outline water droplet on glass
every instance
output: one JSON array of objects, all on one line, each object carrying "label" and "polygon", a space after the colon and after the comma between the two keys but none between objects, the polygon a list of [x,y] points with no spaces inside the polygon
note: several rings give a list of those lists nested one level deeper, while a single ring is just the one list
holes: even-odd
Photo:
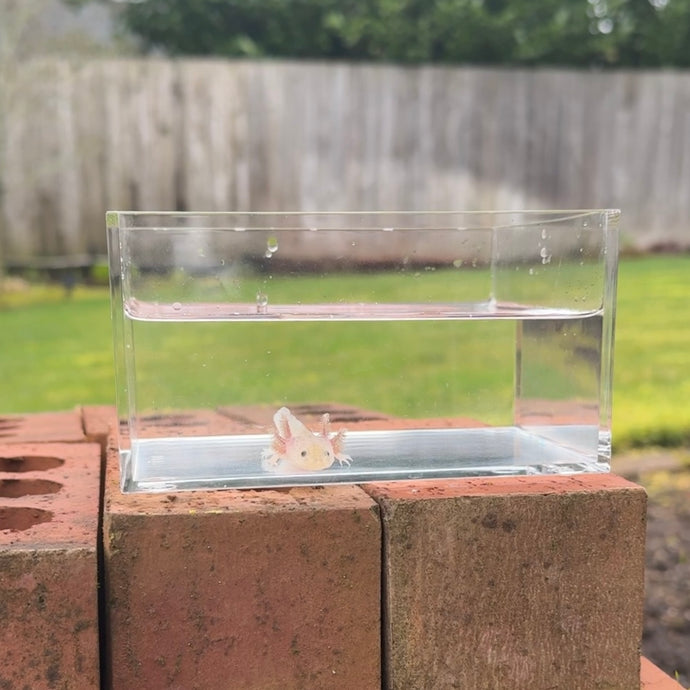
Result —
[{"label": "water droplet on glass", "polygon": [[319,229],[316,227],[311,227],[310,226],[309,231],[314,232],[315,232]]},{"label": "water droplet on glass", "polygon": [[530,268],[528,272],[529,275],[535,275],[535,270],[532,268]]},{"label": "water droplet on glass", "polygon": [[220,265],[223,266],[225,265],[225,260],[223,259],[220,260]]},{"label": "water droplet on glass", "polygon": [[461,259],[457,259],[453,261],[453,266],[457,268],[460,268],[463,264],[463,260]]},{"label": "water droplet on glass", "polygon": [[351,246],[354,246],[352,247],[356,246],[356,242],[354,241],[352,241],[351,244]]},{"label": "water droplet on glass", "polygon": [[262,314],[267,313],[268,299],[267,295],[262,292],[257,292],[256,299],[257,313]]},{"label": "water droplet on glass", "polygon": [[181,310],[182,306],[181,303],[177,302],[176,302],[172,304],[172,306],[173,310],[177,311]]},{"label": "water droplet on glass", "polygon": [[390,232],[394,231],[394,228],[392,227],[385,227],[381,229],[385,232]]},{"label": "water droplet on glass", "polygon": [[541,235],[542,239],[547,239],[547,232],[546,228],[543,228],[541,232]]},{"label": "water droplet on glass", "polygon": [[267,241],[267,251],[271,253],[271,254],[275,253],[278,249],[278,239],[274,236],[270,236]]},{"label": "water droplet on glass", "polygon": [[246,228],[242,227],[236,227],[233,229],[237,232],[245,232],[246,230]]}]

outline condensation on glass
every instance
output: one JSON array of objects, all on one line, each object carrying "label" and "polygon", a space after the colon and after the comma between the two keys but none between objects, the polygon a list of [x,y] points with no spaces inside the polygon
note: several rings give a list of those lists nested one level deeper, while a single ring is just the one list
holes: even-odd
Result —
[{"label": "condensation on glass", "polygon": [[611,387],[619,211],[612,210],[483,213],[107,213],[107,220],[116,369],[121,483],[123,491],[167,491],[189,488],[265,487],[491,475],[530,475],[609,471],[611,451]]}]

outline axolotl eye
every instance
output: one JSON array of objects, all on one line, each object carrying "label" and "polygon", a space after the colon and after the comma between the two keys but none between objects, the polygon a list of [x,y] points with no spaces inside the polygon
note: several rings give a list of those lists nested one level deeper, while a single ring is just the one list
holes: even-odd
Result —
[{"label": "axolotl eye", "polygon": [[306,450],[302,450],[301,452],[301,456],[304,457],[308,456],[307,455],[307,451]]}]

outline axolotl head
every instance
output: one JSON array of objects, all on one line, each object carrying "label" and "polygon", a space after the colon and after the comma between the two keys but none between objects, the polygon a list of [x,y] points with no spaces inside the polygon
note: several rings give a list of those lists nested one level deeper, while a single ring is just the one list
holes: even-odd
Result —
[{"label": "axolotl head", "polygon": [[291,436],[286,441],[286,449],[285,453],[287,461],[295,468],[314,471],[330,468],[334,461],[335,456],[331,440],[322,436],[318,436],[309,431],[305,435]]}]

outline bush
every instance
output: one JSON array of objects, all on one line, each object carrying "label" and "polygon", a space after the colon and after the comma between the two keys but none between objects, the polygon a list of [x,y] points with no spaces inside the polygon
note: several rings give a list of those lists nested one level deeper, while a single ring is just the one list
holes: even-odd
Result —
[{"label": "bush", "polygon": [[451,63],[598,66],[690,66],[690,2],[686,0],[539,0],[394,0],[147,0],[126,5],[120,17],[129,31],[139,37],[146,49],[158,49],[172,55],[202,55],[301,58],[377,61]]}]

